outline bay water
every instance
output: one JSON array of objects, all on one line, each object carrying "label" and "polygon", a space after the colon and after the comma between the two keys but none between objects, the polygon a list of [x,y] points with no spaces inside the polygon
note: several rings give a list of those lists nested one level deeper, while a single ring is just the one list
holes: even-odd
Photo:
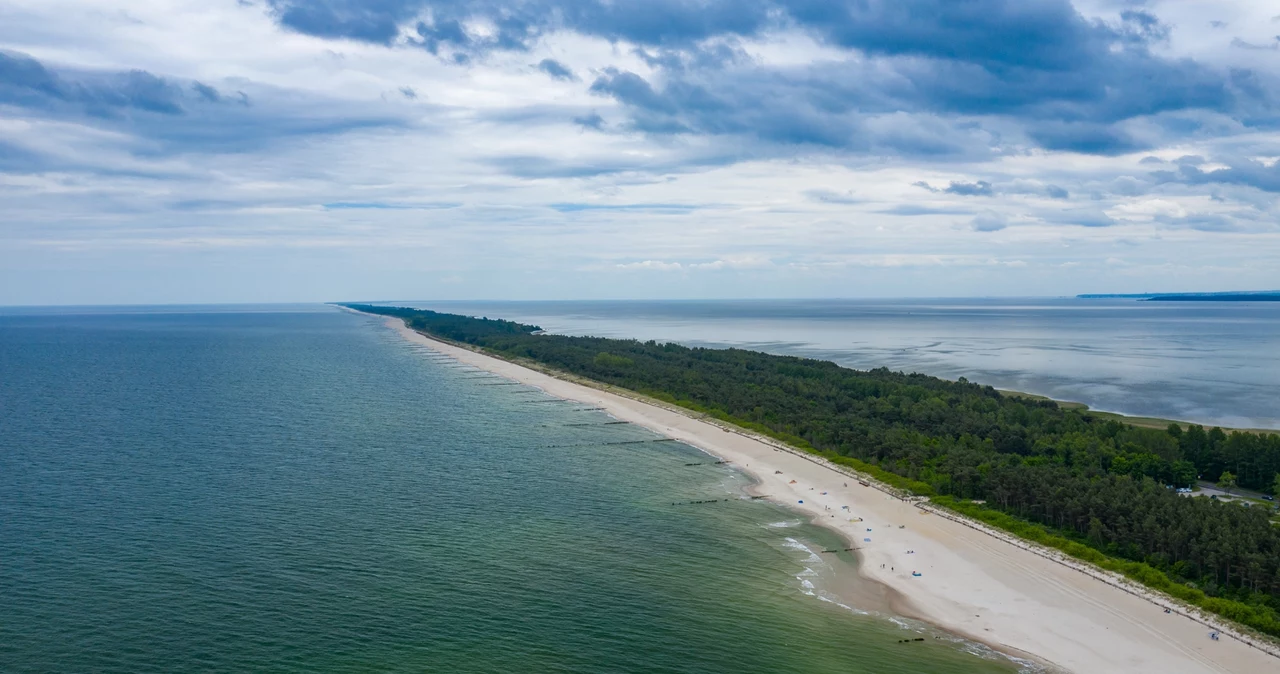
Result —
[{"label": "bay water", "polygon": [[830,360],[857,369],[884,367],[952,379],[963,377],[982,384],[1084,403],[1098,410],[1240,428],[1280,429],[1280,302],[1155,302],[1123,299],[1036,298],[515,302],[417,302],[410,305],[473,315],[485,315],[533,323],[555,333],[677,342],[696,346],[737,347]]},{"label": "bay water", "polygon": [[891,612],[870,598],[875,589],[850,586],[852,558],[818,553],[841,542],[779,506],[745,498],[746,478],[693,449],[590,410],[437,358],[369,318],[322,306],[0,310],[0,672],[340,671],[537,672],[1014,672],[1021,665]]}]

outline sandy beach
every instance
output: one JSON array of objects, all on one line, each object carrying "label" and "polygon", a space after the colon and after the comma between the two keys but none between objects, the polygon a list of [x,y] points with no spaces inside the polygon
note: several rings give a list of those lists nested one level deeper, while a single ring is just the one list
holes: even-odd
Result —
[{"label": "sandy beach", "polygon": [[1184,614],[1180,606],[1104,572],[1066,560],[1053,553],[900,499],[875,485],[863,486],[857,478],[815,457],[789,450],[767,439],[729,429],[680,410],[565,379],[423,336],[392,317],[385,322],[407,339],[481,369],[541,389],[554,396],[604,408],[610,415],[692,445],[731,463],[759,481],[758,492],[843,534],[858,550],[860,575],[891,588],[898,596],[894,610],[1017,656],[1070,672],[1228,672],[1245,673],[1280,672],[1280,658],[1225,631],[1218,642],[1209,639],[1212,621]]}]

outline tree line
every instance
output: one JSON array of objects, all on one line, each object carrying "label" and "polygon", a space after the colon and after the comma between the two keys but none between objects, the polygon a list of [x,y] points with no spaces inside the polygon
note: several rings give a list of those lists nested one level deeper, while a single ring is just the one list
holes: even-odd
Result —
[{"label": "tree line", "polygon": [[902,478],[918,493],[979,502],[1112,556],[1143,563],[1209,597],[1239,602],[1249,610],[1248,624],[1280,636],[1280,528],[1271,524],[1269,509],[1181,496],[1171,488],[1192,485],[1198,477],[1214,481],[1229,475],[1239,487],[1265,491],[1280,490],[1280,435],[1172,425],[1166,430],[1140,428],[1061,407],[1051,401],[1006,396],[989,386],[879,369],[859,372],[830,362],[737,349],[692,348],[670,343],[542,334],[537,326],[411,309],[352,305],[357,310],[400,317],[416,330],[643,393],[757,429],[813,449],[855,459]]}]

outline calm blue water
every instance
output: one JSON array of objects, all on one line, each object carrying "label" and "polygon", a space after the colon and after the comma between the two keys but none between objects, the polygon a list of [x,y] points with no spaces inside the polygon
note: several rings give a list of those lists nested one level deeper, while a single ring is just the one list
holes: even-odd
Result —
[{"label": "calm blue water", "polygon": [[[865,616],[835,603],[875,594],[836,582],[853,560],[814,555],[809,549],[837,541],[774,505],[741,499],[745,479],[724,467],[684,465],[706,457],[643,431],[520,386],[495,386],[481,374],[436,361],[373,320],[322,307],[8,312],[0,317],[0,672],[336,671],[572,672],[1013,672],[1011,663],[909,621],[895,622],[881,610]],[[672,501],[730,499],[713,505],[673,506]],[[928,641],[903,645],[897,640],[919,634]]]},{"label": "calm blue water", "polygon": [[980,383],[1084,403],[1101,410],[1237,427],[1280,428],[1280,303],[1189,303],[1030,298],[1026,299],[965,299],[595,302],[420,302],[416,306],[537,323],[552,332],[673,341],[694,345],[733,346],[829,359],[854,368],[886,367],[954,379],[963,376]]}]

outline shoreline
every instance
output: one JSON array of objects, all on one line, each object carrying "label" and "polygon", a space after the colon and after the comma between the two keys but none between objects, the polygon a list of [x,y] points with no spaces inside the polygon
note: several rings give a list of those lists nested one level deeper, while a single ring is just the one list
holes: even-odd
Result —
[{"label": "shoreline", "polygon": [[[1098,569],[1056,558],[1030,543],[924,505],[909,502],[822,459],[756,436],[634,394],[535,369],[431,338],[409,329],[400,319],[363,314],[376,318],[408,340],[500,376],[538,388],[555,397],[599,406],[620,420],[634,423],[728,461],[754,479],[758,493],[833,531],[857,547],[858,575],[886,587],[896,612],[981,643],[1013,657],[1071,671],[1088,672],[1154,671],[1255,672],[1276,668],[1276,659],[1224,629],[1222,641],[1208,640],[1209,624],[1184,613],[1182,606]],[[1175,611],[1165,615],[1161,606],[1169,606]]]},{"label": "shoreline", "polygon": [[1170,425],[1177,425],[1185,431],[1191,426],[1197,425],[1207,430],[1217,427],[1225,433],[1240,432],[1262,434],[1280,434],[1280,429],[1225,426],[1219,424],[1140,416],[1092,408],[1087,403],[1061,400],[1044,395],[1008,389],[995,389],[1000,395],[1007,397],[1052,402],[1064,410],[1072,410],[1109,420],[1113,420],[1135,427],[1159,430],[1164,430]]}]

